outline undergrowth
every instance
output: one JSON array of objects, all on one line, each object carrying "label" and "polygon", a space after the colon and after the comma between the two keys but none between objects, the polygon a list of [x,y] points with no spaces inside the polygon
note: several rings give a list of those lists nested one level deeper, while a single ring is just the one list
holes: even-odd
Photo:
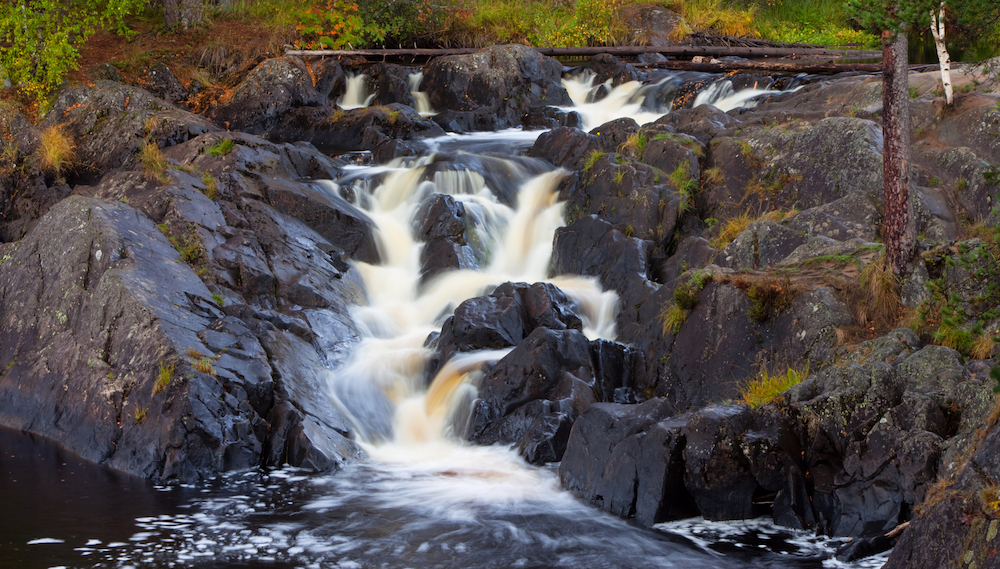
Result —
[{"label": "undergrowth", "polygon": [[754,378],[746,382],[740,389],[740,394],[745,403],[754,408],[761,407],[776,400],[781,394],[803,381],[808,375],[808,364],[804,370],[795,369],[789,366],[785,373],[770,374],[766,368],[762,368]]}]

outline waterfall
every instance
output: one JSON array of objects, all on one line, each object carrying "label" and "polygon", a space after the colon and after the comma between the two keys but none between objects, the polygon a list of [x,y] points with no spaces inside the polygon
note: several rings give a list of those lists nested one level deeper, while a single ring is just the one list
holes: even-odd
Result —
[{"label": "waterfall", "polygon": [[[490,157],[477,159],[455,156],[448,169],[440,166],[447,157],[432,155],[416,159],[398,159],[386,167],[371,168],[370,173],[380,176],[381,182],[366,182],[364,169],[355,170],[351,178],[360,207],[373,220],[382,264],[355,263],[367,289],[368,305],[355,307],[352,316],[363,336],[343,367],[330,374],[330,393],[355,427],[359,439],[371,445],[387,441],[421,443],[439,441],[446,435],[456,405],[473,397],[467,380],[485,362],[500,360],[506,351],[491,351],[463,355],[443,366],[427,391],[424,387],[425,364],[432,352],[423,343],[464,299],[489,293],[495,285],[505,282],[552,282],[576,303],[587,336],[613,339],[616,294],[602,291],[595,279],[577,276],[546,278],[556,229],[564,224],[563,205],[557,201],[557,188],[567,172],[554,169],[532,176],[542,163]],[[414,235],[415,216],[422,202],[434,193],[451,195],[463,204],[485,259],[474,268],[446,271],[427,282],[421,282],[420,253],[423,245]],[[512,199],[499,185],[501,177],[521,181]],[[490,179],[475,169],[476,165],[505,173]],[[324,182],[329,192],[339,191],[335,182]]]},{"label": "waterfall", "polygon": [[409,86],[410,92],[414,100],[417,112],[423,117],[429,117],[437,114],[431,107],[427,93],[420,91],[419,88],[423,78],[423,71],[409,74]]},{"label": "waterfall", "polygon": [[368,107],[376,95],[367,93],[367,86],[368,76],[362,73],[357,74],[349,74],[346,80],[346,90],[343,96],[337,100],[337,105],[345,110]]}]

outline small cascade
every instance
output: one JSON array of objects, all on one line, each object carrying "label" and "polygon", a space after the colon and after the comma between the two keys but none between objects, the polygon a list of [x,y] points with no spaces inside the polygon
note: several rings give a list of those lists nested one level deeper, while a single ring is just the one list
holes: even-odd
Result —
[{"label": "small cascade", "polygon": [[[595,86],[595,75],[588,69],[579,74],[563,78],[562,84],[569,94],[574,106],[563,109],[577,112],[581,115],[584,130],[589,130],[615,119],[625,117],[633,118],[640,125],[656,121],[673,109],[673,98],[678,77],[667,75],[655,83],[645,85],[634,81],[611,87],[611,80]],[[741,107],[754,106],[760,97],[783,92],[775,89],[752,87],[736,89],[731,81],[721,77],[709,84],[697,94],[693,107],[710,103],[726,112]],[[598,99],[599,94],[606,93],[605,97]]]},{"label": "small cascade", "polygon": [[368,76],[362,73],[357,74],[349,74],[346,79],[346,89],[344,95],[337,100],[337,105],[343,109],[348,110],[368,107],[372,100],[375,98],[376,94],[367,92],[368,86],[367,87]]},{"label": "small cascade", "polygon": [[437,114],[431,107],[427,93],[419,90],[423,77],[423,72],[416,72],[409,74],[409,85],[410,93],[414,100],[417,112],[423,117],[429,117]]},{"label": "small cascade", "polygon": [[[566,174],[561,169],[537,172],[543,163],[531,160],[461,155],[449,156],[430,155],[416,159],[398,159],[386,167],[372,168],[370,173],[378,178],[365,181],[364,169],[355,169],[350,179],[358,204],[375,223],[382,265],[356,263],[367,290],[369,304],[355,308],[352,315],[363,337],[344,366],[329,376],[332,396],[354,425],[360,439],[372,445],[389,441],[419,443],[444,440],[456,405],[471,398],[467,380],[484,362],[500,360],[505,352],[478,352],[446,363],[427,392],[424,388],[425,363],[432,353],[423,343],[463,300],[490,292],[493,286],[506,282],[552,282],[576,303],[588,337],[613,339],[616,294],[602,291],[594,278],[578,277],[547,278],[555,230],[564,224],[562,204],[557,201],[557,187]],[[420,252],[424,244],[414,237],[415,215],[423,201],[433,193],[451,195],[465,206],[469,235],[474,235],[479,259],[468,269],[446,271],[427,282],[421,282]],[[338,192],[337,184],[325,182],[329,191]]]}]

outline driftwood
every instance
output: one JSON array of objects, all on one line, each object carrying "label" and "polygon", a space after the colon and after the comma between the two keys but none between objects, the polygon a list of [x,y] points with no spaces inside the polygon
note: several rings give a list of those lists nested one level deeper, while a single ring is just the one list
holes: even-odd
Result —
[{"label": "driftwood", "polygon": [[[659,53],[666,56],[681,57],[708,56],[716,57],[731,56],[760,59],[771,57],[795,58],[799,57],[830,58],[881,59],[881,51],[838,50],[821,48],[757,47],[737,47],[699,46],[681,45],[683,46],[613,46],[609,47],[533,48],[541,54],[549,56],[591,56],[603,53],[619,56],[635,56],[646,53]],[[359,56],[384,58],[393,57],[428,57],[471,54],[481,50],[476,48],[433,49],[428,48],[403,48],[399,49],[329,50],[287,50],[286,55],[307,56]]]},{"label": "driftwood", "polygon": [[654,68],[715,73],[740,70],[753,70],[769,72],[800,73],[829,73],[852,72],[879,72],[883,69],[881,63],[865,64],[837,64],[830,62],[805,62],[775,61],[727,61],[708,63],[697,63],[689,61],[671,61],[642,64],[635,64],[636,67]]}]

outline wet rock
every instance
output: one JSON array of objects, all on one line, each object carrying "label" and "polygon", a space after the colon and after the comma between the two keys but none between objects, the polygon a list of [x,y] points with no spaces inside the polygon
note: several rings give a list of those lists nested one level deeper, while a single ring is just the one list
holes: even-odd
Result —
[{"label": "wet rock", "polygon": [[529,152],[529,156],[546,159],[557,167],[562,167],[572,170],[578,170],[582,169],[588,157],[594,152],[600,150],[600,145],[596,136],[582,131],[576,128],[560,127],[540,135]]},{"label": "wet rock", "polygon": [[686,466],[684,479],[686,488],[691,493],[700,512],[709,520],[744,519],[754,517],[753,496],[758,484],[751,471],[749,463],[736,442],[741,434],[751,425],[751,414],[748,408],[743,406],[710,406],[695,412],[688,421],[685,433],[684,461]]},{"label": "wet rock", "polygon": [[276,141],[306,141],[328,152],[342,152],[374,149],[395,140],[406,141],[427,137],[443,136],[444,132],[437,123],[423,119],[413,108],[399,104],[339,111],[327,106],[294,108],[284,115],[280,123],[268,132],[268,139]]},{"label": "wet rock", "polygon": [[549,271],[550,275],[571,274],[594,276],[599,278],[604,288],[622,291],[628,288],[630,276],[646,277],[645,246],[640,240],[626,237],[609,223],[592,214],[556,231],[552,260]]},{"label": "wet rock", "polygon": [[562,66],[556,60],[542,56],[530,48],[516,44],[490,47],[474,54],[442,57],[434,59],[426,66],[422,87],[428,94],[432,108],[471,112],[475,114],[475,128],[485,130],[518,126],[523,116],[532,108],[551,105],[555,106],[572,104],[561,82]]},{"label": "wet rock", "polygon": [[661,267],[658,281],[673,289],[672,285],[681,275],[689,270],[695,270],[705,268],[716,258],[718,251],[710,246],[706,239],[699,237],[687,237],[679,244],[675,253]]},{"label": "wet rock", "polygon": [[670,408],[663,400],[654,399],[640,405],[619,405],[600,403],[593,405],[576,421],[559,469],[559,475],[563,487],[621,517],[634,517],[637,523],[646,526],[662,521],[692,514],[695,510],[692,499],[684,487],[683,472],[684,429],[686,418],[668,419]]},{"label": "wet rock", "polygon": [[639,126],[634,119],[626,117],[613,120],[592,129],[589,134],[596,136],[601,149],[603,152],[614,155],[628,141],[630,137],[638,133]]},{"label": "wet rock", "polygon": [[579,330],[555,330],[537,328],[495,365],[483,379],[479,389],[479,399],[474,406],[468,438],[478,444],[514,443],[522,449],[533,449],[537,451],[525,458],[534,462],[557,461],[561,459],[570,430],[559,426],[563,423],[572,423],[580,413],[597,400],[594,391],[595,377],[589,343]]},{"label": "wet rock", "polygon": [[399,65],[384,63],[379,63],[367,69],[367,74],[374,79],[375,87],[375,97],[372,101],[371,105],[386,105],[397,103],[411,107],[416,107],[409,85],[409,70]]},{"label": "wet rock", "polygon": [[712,105],[703,105],[692,109],[687,108],[675,110],[656,121],[655,125],[668,125],[672,127],[678,132],[690,135],[705,145],[709,145],[712,139],[722,135],[740,124],[738,119],[724,112]]},{"label": "wet rock", "polygon": [[589,70],[595,74],[594,84],[601,84],[611,80],[613,86],[618,86],[631,81],[639,81],[639,74],[635,67],[630,64],[621,61],[610,54],[602,53],[592,57],[590,63]]}]

